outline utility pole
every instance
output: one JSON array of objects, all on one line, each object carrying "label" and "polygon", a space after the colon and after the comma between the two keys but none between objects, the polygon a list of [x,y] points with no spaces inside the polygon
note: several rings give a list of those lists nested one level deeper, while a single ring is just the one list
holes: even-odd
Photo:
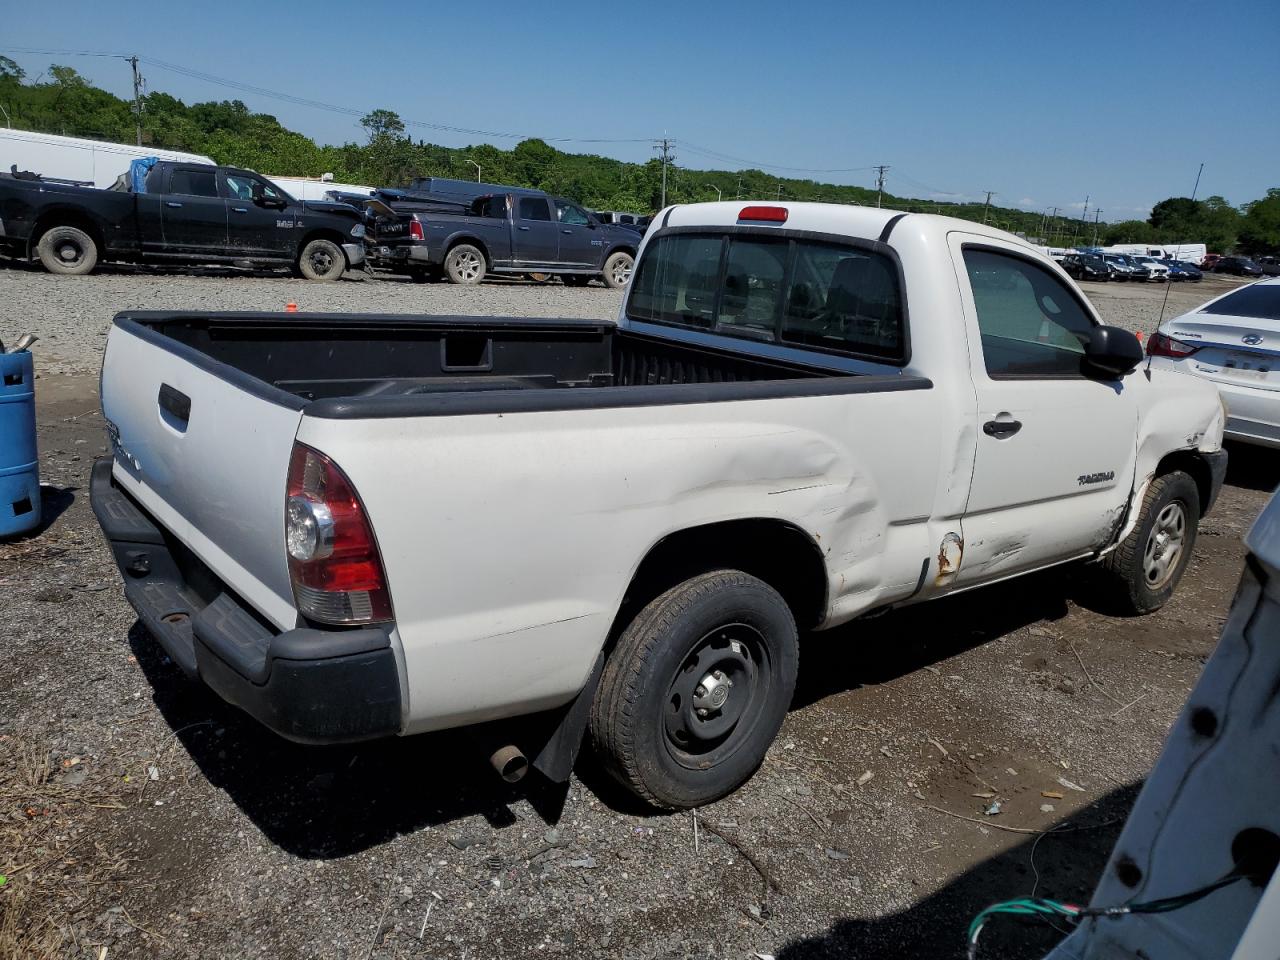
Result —
[{"label": "utility pole", "polygon": [[1095,208],[1095,217],[1092,246],[1097,247],[1098,243],[1098,229],[1101,210],[1099,209]]},{"label": "utility pole", "polygon": [[1059,208],[1055,206],[1052,210],[1052,214],[1050,216],[1049,226],[1050,242],[1046,245],[1053,246],[1052,239],[1056,232],[1056,216]]},{"label": "utility pole", "polygon": [[740,173],[737,178],[737,189],[735,199],[741,199],[742,193],[742,184],[743,178]]},{"label": "utility pole", "polygon": [[889,169],[888,165],[878,165],[874,168],[877,172],[876,186],[877,190],[877,208],[881,208],[882,204],[885,176],[885,172]]},{"label": "utility pole", "polygon": [[[1086,198],[1079,223],[1080,234],[1083,235],[1085,232],[1085,226],[1087,219],[1087,213],[1090,196],[1086,194]],[[1075,243],[1075,235],[1073,232],[1073,247]]]},{"label": "utility pole", "polygon": [[722,192],[720,188],[714,184],[708,184],[706,185],[717,192],[717,200],[720,201],[722,200]]},{"label": "utility pole", "polygon": [[776,194],[777,200],[780,202],[784,187],[780,182],[777,187]]},{"label": "utility pole", "polygon": [[139,59],[137,54],[127,58],[132,68],[134,99],[134,105],[137,145],[142,147],[142,128],[141,124],[142,104],[141,97],[142,81],[138,67]]},{"label": "utility pole", "polygon": [[667,194],[667,167],[674,159],[673,151],[675,143],[673,139],[665,137],[654,141],[653,148],[661,153],[662,167],[661,208],[665,208],[667,204],[666,198]]},{"label": "utility pole", "polygon": [[987,223],[991,197],[996,194],[996,191],[987,190],[984,208],[983,224]]}]

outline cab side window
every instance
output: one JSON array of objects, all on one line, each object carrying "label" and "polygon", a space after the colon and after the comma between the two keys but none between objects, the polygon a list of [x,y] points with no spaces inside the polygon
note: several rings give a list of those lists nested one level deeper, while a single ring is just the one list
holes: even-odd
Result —
[{"label": "cab side window", "polygon": [[964,250],[964,259],[974,299],[986,371],[992,379],[1081,377],[1084,346],[1091,336],[1095,324],[1074,294],[1047,269],[1019,257],[983,249]]},{"label": "cab side window", "polygon": [[211,170],[179,169],[173,171],[170,184],[170,194],[214,198],[218,197],[215,172]]},{"label": "cab side window", "polygon": [[547,199],[539,197],[523,197],[519,199],[518,210],[518,220],[547,221],[551,220]]},{"label": "cab side window", "polygon": [[557,201],[556,205],[558,218],[563,223],[573,225],[586,225],[590,222],[585,212],[573,204],[561,201]]}]

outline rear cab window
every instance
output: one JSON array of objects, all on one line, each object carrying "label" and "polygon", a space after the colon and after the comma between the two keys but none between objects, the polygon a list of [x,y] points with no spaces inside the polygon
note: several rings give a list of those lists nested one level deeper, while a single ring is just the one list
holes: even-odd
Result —
[{"label": "rear cab window", "polygon": [[690,328],[732,336],[904,365],[908,359],[906,321],[898,263],[883,251],[842,241],[744,233],[724,234],[682,232],[655,237],[648,246],[632,281],[626,311],[633,320]]}]

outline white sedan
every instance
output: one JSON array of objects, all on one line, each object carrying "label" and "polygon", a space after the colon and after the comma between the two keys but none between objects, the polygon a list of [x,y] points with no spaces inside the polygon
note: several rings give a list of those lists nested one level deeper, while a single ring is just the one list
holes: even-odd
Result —
[{"label": "white sedan", "polygon": [[1280,277],[1237,288],[1186,314],[1164,322],[1147,343],[1152,365],[1199,376],[1216,383],[1229,412],[1225,436],[1249,443],[1280,448]]}]

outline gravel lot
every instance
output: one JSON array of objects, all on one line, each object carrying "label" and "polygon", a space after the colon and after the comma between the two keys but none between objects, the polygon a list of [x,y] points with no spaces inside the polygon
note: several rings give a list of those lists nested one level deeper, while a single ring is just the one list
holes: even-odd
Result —
[{"label": "gravel lot", "polygon": [[[1202,525],[1196,556],[1175,600],[1153,617],[1117,621],[1090,610],[1070,576],[1055,572],[805,638],[797,700],[761,772],[738,794],[691,816],[651,816],[609,785],[586,758],[566,792],[529,781],[512,789],[496,781],[469,732],[339,748],[304,748],[279,740],[180,675],[135,622],[87,504],[87,467],[103,446],[95,383],[106,324],[119,308],[277,309],[292,299],[303,309],[614,316],[620,298],[608,290],[489,283],[477,289],[376,280],[324,286],[277,278],[118,274],[71,280],[0,268],[6,340],[29,329],[45,338],[37,347],[46,525],[36,536],[0,546],[0,626],[7,644],[0,671],[0,865],[0,957],[149,958],[573,958],[960,957],[967,920],[990,901],[1029,893],[1086,898],[1164,736],[1214,643],[1241,568],[1241,538],[1280,474],[1277,458],[1238,448],[1219,508]],[[1164,289],[1101,284],[1088,290],[1110,322],[1151,331]],[[988,957],[1038,957],[1057,936],[1053,931],[1012,923],[990,927]],[[1170,290],[1170,314],[1226,288],[1220,281]],[[1032,851],[1038,833],[1067,821],[1084,829],[1047,835]],[[1003,804],[999,816],[982,815],[994,798]]]},{"label": "gravel lot", "polygon": [[28,330],[42,337],[39,361],[42,374],[97,375],[101,364],[101,353],[112,318],[120,310],[281,310],[291,301],[303,312],[365,312],[462,315],[617,318],[621,303],[621,293],[596,282],[585,288],[566,287],[557,282],[541,285],[526,281],[489,281],[477,287],[461,287],[442,282],[422,284],[388,273],[325,284],[282,276],[211,270],[201,275],[151,269],[120,269],[77,278],[54,277],[38,269],[18,268],[0,258],[0,292],[19,309],[8,311],[6,339]]}]

